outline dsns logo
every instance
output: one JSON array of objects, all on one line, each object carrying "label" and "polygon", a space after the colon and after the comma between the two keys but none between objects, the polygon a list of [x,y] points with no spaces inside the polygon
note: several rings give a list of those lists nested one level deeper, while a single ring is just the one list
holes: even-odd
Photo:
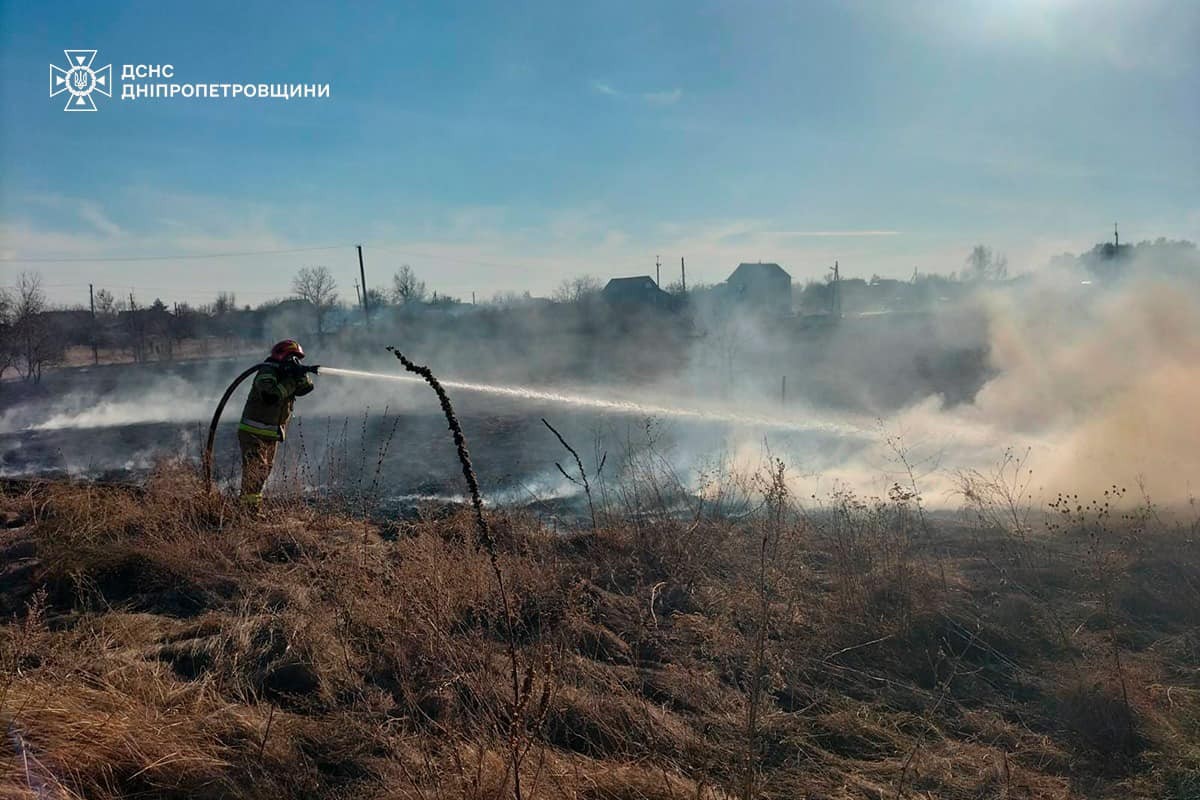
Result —
[{"label": "dsns logo", "polygon": [[97,111],[97,106],[91,96],[94,91],[108,97],[112,97],[112,64],[93,70],[92,64],[96,56],[97,50],[64,50],[69,67],[64,69],[55,65],[50,64],[50,97],[52,98],[64,92],[70,93],[64,111]]}]

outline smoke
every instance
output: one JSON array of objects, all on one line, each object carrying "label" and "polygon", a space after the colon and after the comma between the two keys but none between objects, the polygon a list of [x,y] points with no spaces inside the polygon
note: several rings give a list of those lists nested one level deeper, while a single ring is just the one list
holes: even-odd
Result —
[{"label": "smoke", "polygon": [[[1095,275],[1086,259],[1060,260],[1016,281],[978,285],[921,313],[884,313],[841,320],[785,319],[726,304],[718,293],[694,294],[692,328],[658,314],[617,316],[601,305],[468,308],[374,324],[372,343],[400,342],[419,361],[431,364],[452,388],[491,498],[559,498],[576,491],[550,467],[563,455],[536,421],[546,414],[583,453],[610,454],[607,478],[618,479],[619,453],[648,444],[647,416],[659,419],[654,447],[671,446],[663,458],[685,479],[712,457],[726,458],[734,470],[754,471],[768,454],[787,460],[797,496],[824,495],[835,485],[882,496],[891,484],[915,482],[930,506],[955,506],[958,472],[994,468],[1006,450],[1027,451],[1041,500],[1062,490],[1092,497],[1111,485],[1145,489],[1159,503],[1183,502],[1195,492],[1200,470],[1200,264],[1193,247],[1134,247],[1117,270]],[[5,475],[37,472],[49,462],[77,474],[145,468],[155,457],[195,450],[218,397],[250,358],[187,365],[127,367],[47,375],[46,392],[0,410]],[[347,374],[318,376],[318,391],[297,403],[296,442],[310,460],[370,460],[389,429],[383,410],[401,421],[382,481],[389,497],[455,497],[460,487],[437,413],[423,387],[404,381],[364,381],[352,371],[395,372],[394,361],[380,348],[344,341],[310,345],[316,360]],[[218,463],[235,464],[232,437],[223,433]],[[241,392],[225,411],[227,428],[240,410]]]},{"label": "smoke", "polygon": [[1116,286],[1095,288],[1095,298],[1063,286],[1035,285],[1013,297],[993,300],[989,311],[992,324],[992,358],[999,375],[980,390],[973,409],[979,419],[1023,439],[1033,447],[1048,489],[1094,493],[1113,484],[1132,488],[1139,480],[1163,499],[1177,500],[1188,497],[1200,472],[1200,283],[1155,272],[1150,265],[1134,264],[1128,277]]},{"label": "smoke", "polygon": [[136,390],[132,387],[98,396],[91,391],[71,392],[35,403],[20,405],[0,413],[0,435],[25,431],[46,431],[118,427],[132,424],[161,423],[200,419],[211,414],[212,400],[198,391],[195,384],[178,375],[167,375],[159,378],[149,387]]},{"label": "smoke", "polygon": [[930,503],[954,505],[959,471],[994,469],[1007,449],[1028,454],[1027,463],[1034,472],[1033,489],[1042,501],[1064,491],[1093,498],[1115,484],[1137,494],[1140,486],[1156,501],[1171,504],[1186,502],[1196,492],[1200,471],[1200,267],[1193,250],[1176,253],[1185,263],[1146,256],[1130,260],[1119,279],[1105,284],[1079,265],[1060,264],[1014,285],[979,290],[968,303],[986,323],[990,377],[967,403],[951,404],[934,394],[879,418],[876,440],[844,463],[797,481],[797,490],[809,493],[836,483],[881,494],[892,481],[908,485],[910,468]]}]

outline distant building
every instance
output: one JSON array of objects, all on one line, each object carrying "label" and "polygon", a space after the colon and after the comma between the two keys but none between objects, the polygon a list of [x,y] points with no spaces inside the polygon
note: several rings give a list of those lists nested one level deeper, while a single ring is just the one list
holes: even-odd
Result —
[{"label": "distant building", "polygon": [[727,279],[728,295],[733,301],[744,304],[764,312],[786,315],[791,313],[792,306],[791,285],[791,276],[776,263],[741,263]]},{"label": "distant building", "polygon": [[602,299],[613,307],[630,310],[652,308],[672,311],[677,305],[676,298],[661,289],[650,276],[646,276],[612,278],[601,292]]}]

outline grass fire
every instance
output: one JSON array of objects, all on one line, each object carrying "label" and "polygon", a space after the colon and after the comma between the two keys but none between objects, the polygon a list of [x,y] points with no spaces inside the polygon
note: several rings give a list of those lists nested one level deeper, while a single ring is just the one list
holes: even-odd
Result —
[{"label": "grass fire", "polygon": [[0,800],[451,800],[1200,800],[1200,214],[1196,202],[1200,5],[1169,0],[735,3],[384,3],[26,4],[0,4]]}]

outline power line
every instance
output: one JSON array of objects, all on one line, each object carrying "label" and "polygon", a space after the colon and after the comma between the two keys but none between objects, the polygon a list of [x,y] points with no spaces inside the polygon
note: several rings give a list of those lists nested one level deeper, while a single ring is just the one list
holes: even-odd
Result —
[{"label": "power line", "polygon": [[[179,286],[171,287],[130,285],[118,282],[112,282],[111,286],[124,290],[130,290],[138,292],[169,292],[179,294],[210,294],[215,291],[222,291],[213,287],[195,287]],[[227,291],[237,295],[251,295],[281,297],[288,296],[277,291],[231,289]],[[89,283],[71,283],[69,284],[41,284],[41,288],[76,288],[80,289],[88,287]],[[21,288],[17,285],[0,285],[0,289],[15,290]]]},{"label": "power line", "polygon": [[334,250],[353,247],[353,245],[335,245],[317,247],[202,254],[186,254],[147,256],[102,257],[33,258],[10,257],[0,258],[0,262],[9,263],[88,263],[201,259],[208,259],[264,255],[287,254]]},{"label": "power line", "polygon": [[[92,257],[0,257],[0,263],[28,264],[149,262],[153,261],[198,260],[327,251],[354,248],[353,244],[334,245],[300,248],[192,254],[114,256]],[[410,250],[403,243],[364,243],[363,246],[392,253],[402,257],[497,268],[526,269],[531,262],[505,262],[485,260]]]},{"label": "power line", "polygon": [[520,263],[487,261],[408,250],[404,244],[368,244],[364,242],[364,246],[369,246],[375,250],[379,250],[410,258],[427,259],[431,261],[439,261],[502,268],[524,269],[529,266],[529,262]]}]

